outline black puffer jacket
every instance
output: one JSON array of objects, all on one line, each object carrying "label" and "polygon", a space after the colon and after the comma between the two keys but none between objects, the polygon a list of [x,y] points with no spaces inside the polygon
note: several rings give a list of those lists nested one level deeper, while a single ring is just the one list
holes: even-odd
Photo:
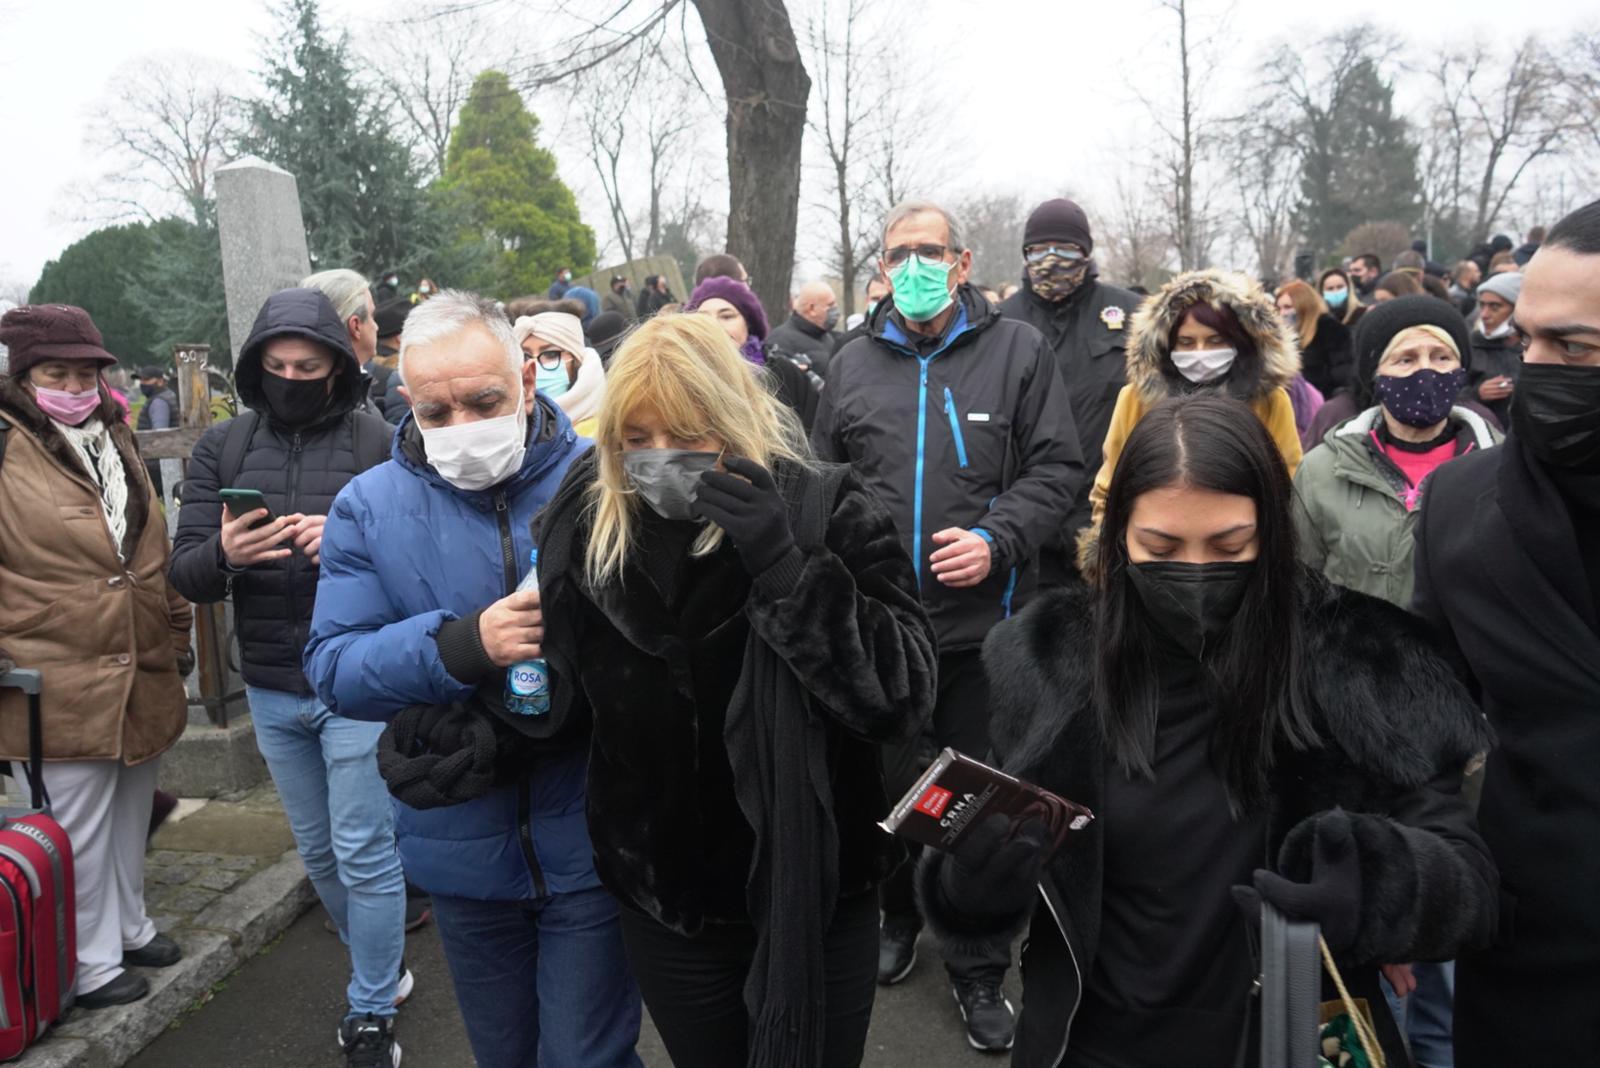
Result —
[{"label": "black puffer jacket", "polygon": [[1327,398],[1352,388],[1354,376],[1354,354],[1350,329],[1331,315],[1325,313],[1319,316],[1312,341],[1301,350],[1302,373],[1306,380]]},{"label": "black puffer jacket", "polygon": [[[389,441],[392,430],[379,418],[356,411],[365,390],[359,367],[337,312],[320,292],[293,288],[273,295],[264,305],[240,354],[235,382],[242,402],[261,415],[230,487],[260,490],[274,514],[327,514],[337,493],[359,472],[354,428],[357,420],[365,420],[360,433]],[[169,582],[193,603],[213,603],[233,595],[244,678],[250,685],[302,694],[313,692],[300,669],[318,582],[318,568],[297,550],[287,558],[235,572],[227,567],[221,551],[221,456],[230,423],[211,428],[196,445],[190,461],[169,571]],[[337,363],[329,408],[314,424],[301,427],[282,426],[270,413],[262,389],[262,350],[267,340],[280,335],[299,335],[320,342],[336,353]]]},{"label": "black puffer jacket", "polygon": [[[1119,392],[1126,381],[1125,373],[1127,325],[1143,298],[1132,292],[1100,282],[1092,274],[1082,287],[1061,302],[1048,301],[1034,293],[1025,272],[1021,288],[998,306],[1003,317],[1029,323],[1042,333],[1055,354],[1075,422],[1081,452],[1087,471],[1097,471]],[[1093,511],[1086,492],[1078,496],[1059,538],[1041,550],[1041,582],[1057,585],[1076,572],[1072,557],[1077,532],[1091,523]]]}]

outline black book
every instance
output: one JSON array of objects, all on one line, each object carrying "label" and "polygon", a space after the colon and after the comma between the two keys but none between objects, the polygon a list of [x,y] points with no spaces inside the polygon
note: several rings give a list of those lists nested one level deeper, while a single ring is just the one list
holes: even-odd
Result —
[{"label": "black book", "polygon": [[1052,851],[1060,847],[1071,833],[1084,829],[1095,819],[1089,809],[950,749],[946,748],[879,824],[884,830],[947,852],[973,827],[997,812],[1010,818],[1012,835],[1026,820],[1038,819],[1048,826]]}]

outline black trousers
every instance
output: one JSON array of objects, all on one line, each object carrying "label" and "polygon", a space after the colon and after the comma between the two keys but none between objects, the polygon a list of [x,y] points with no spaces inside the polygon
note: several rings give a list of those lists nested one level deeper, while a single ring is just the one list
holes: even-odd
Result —
[{"label": "black trousers", "polygon": [[[896,801],[910,788],[944,746],[985,761],[990,753],[988,684],[977,648],[942,654],[938,660],[938,690],[931,733],[904,745],[883,747],[885,784],[890,801]],[[920,845],[907,842],[912,857],[880,886],[880,899],[885,921],[919,929],[922,925],[913,890],[913,871],[920,855]],[[953,979],[1002,977],[1011,963],[1007,952],[991,958],[953,953],[941,947],[947,969]]]},{"label": "black trousers", "polygon": [[[625,907],[620,912],[625,949],[649,1014],[675,1066],[682,1068],[745,1068],[748,1062],[748,1017],[743,998],[743,988],[755,950],[755,929],[748,924],[708,925],[695,938],[686,938],[648,916]],[[823,1062],[829,1068],[853,1068],[861,1063],[875,994],[878,915],[874,894],[864,893],[840,900],[824,941],[826,1027]]]}]

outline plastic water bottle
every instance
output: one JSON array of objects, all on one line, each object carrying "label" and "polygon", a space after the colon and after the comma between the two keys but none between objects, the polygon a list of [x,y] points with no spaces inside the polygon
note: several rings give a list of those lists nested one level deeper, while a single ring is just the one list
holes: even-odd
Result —
[{"label": "plastic water bottle", "polygon": [[[518,662],[508,669],[504,700],[505,707],[514,714],[539,717],[549,712],[549,678],[546,662],[542,657]],[[519,592],[538,589],[537,564],[539,551],[535,548],[530,554],[530,571],[515,589]]]}]

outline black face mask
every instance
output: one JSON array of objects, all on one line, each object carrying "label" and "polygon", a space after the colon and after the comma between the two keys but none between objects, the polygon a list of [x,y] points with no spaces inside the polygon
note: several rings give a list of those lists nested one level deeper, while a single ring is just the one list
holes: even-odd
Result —
[{"label": "black face mask", "polygon": [[304,427],[315,423],[326,411],[331,403],[330,382],[329,378],[313,379],[290,379],[265,371],[262,376],[262,389],[270,412],[277,421],[289,427]]},{"label": "black face mask", "polygon": [[147,398],[153,398],[161,392],[161,386],[155,384],[145,383],[140,384],[140,392]]},{"label": "black face mask", "polygon": [[1549,466],[1585,473],[1600,472],[1600,367],[1531,363],[1523,363],[1512,398],[1511,416],[1515,434],[1536,458]]},{"label": "black face mask", "polygon": [[1257,564],[1253,561],[1194,564],[1162,561],[1130,564],[1126,572],[1147,614],[1156,625],[1198,660],[1216,645],[1238,610]]}]

